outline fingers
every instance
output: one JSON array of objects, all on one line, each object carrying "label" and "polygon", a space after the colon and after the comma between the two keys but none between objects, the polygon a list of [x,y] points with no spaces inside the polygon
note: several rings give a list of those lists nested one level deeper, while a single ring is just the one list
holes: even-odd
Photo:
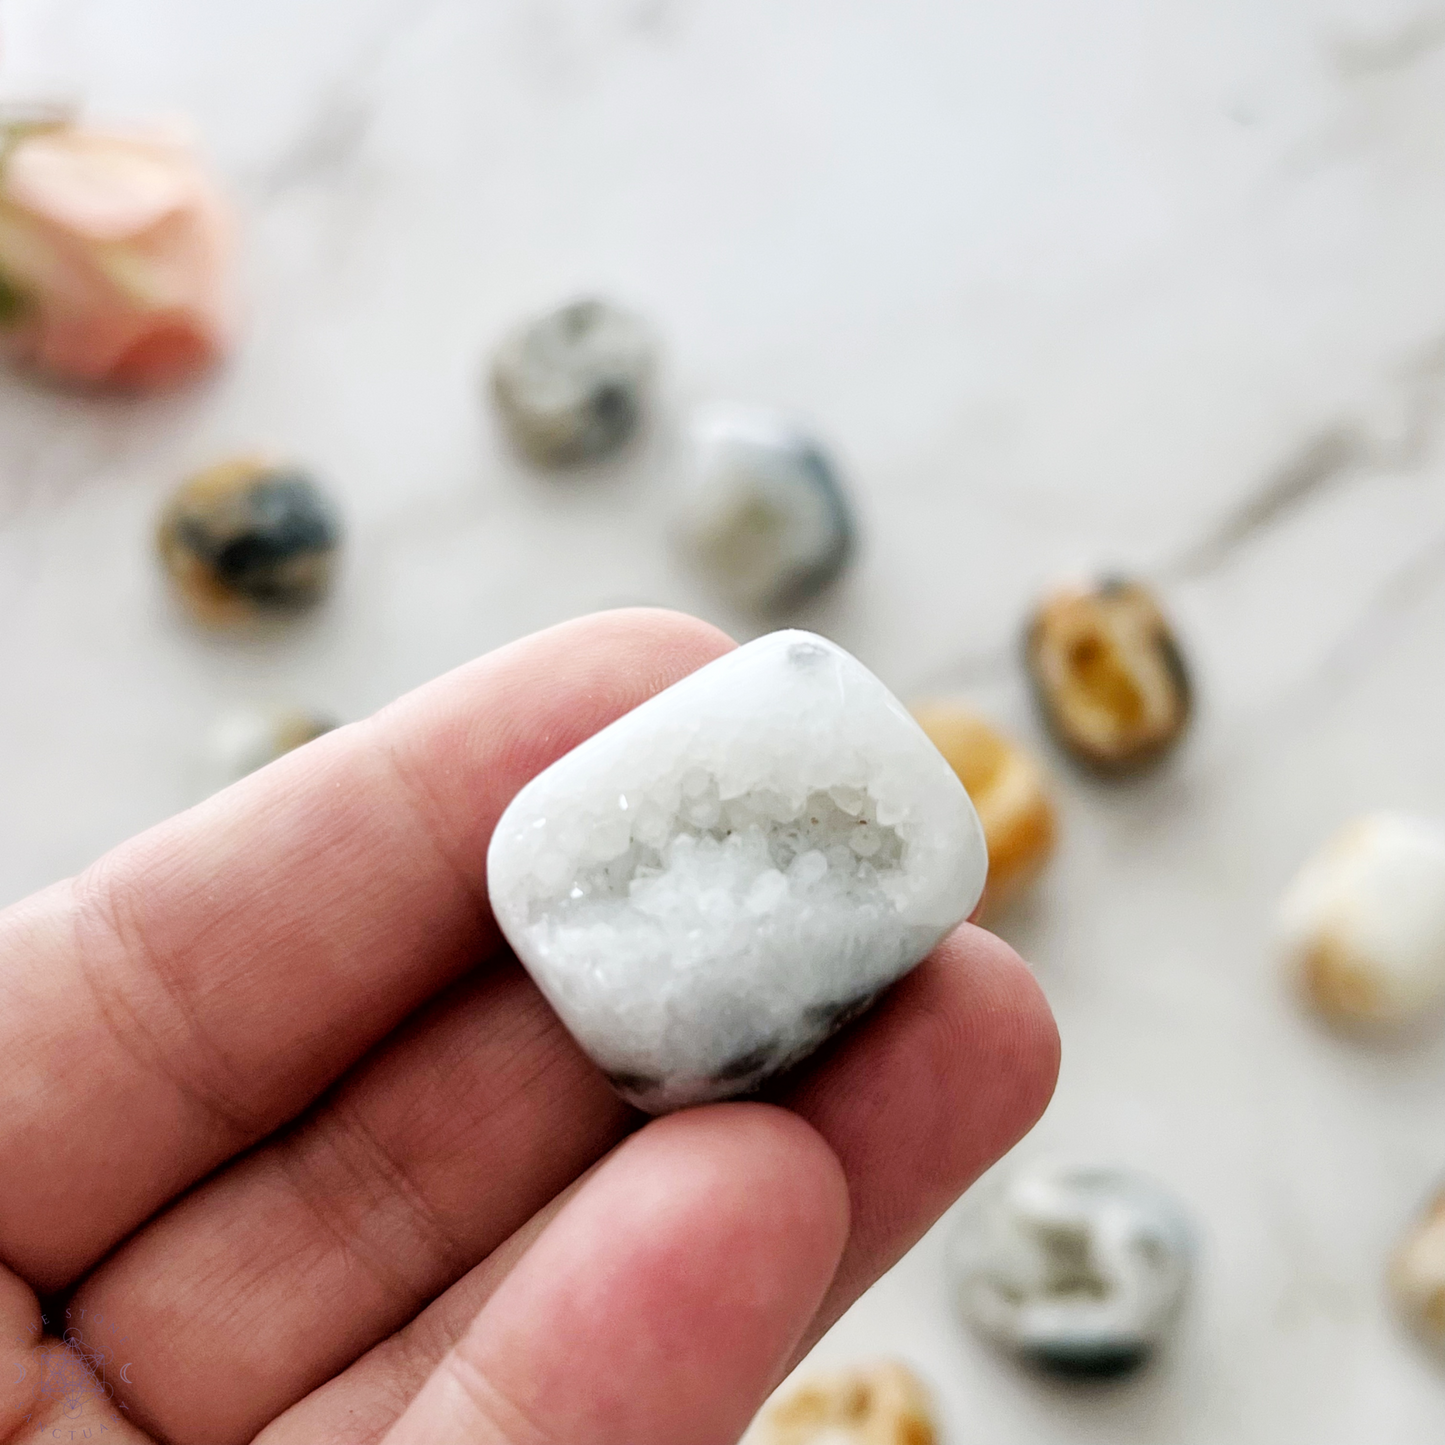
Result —
[{"label": "fingers", "polygon": [[[981,930],[965,926],[954,933],[933,955],[781,1092],[781,1098],[811,1121],[842,1161],[852,1202],[853,1227],[840,1270],[798,1349],[810,1343],[947,1208],[963,1189],[1027,1130],[1046,1105],[1057,1072],[1058,1040],[1047,1007],[1027,968],[1005,944]],[[293,1409],[262,1436],[257,1445],[373,1445],[467,1327],[539,1226],[535,1221],[485,1263],[461,1279],[409,1325]]]},{"label": "fingers", "polygon": [[54,1337],[65,1321],[43,1316],[34,1292],[12,1272],[0,1268],[0,1440],[15,1441],[109,1439],[120,1445],[147,1445],[145,1438],[117,1406],[110,1392],[110,1379],[125,1369],[128,1362],[118,1331],[102,1327],[103,1340],[94,1351],[83,1351]]},{"label": "fingers", "polygon": [[889,992],[863,1028],[833,1047],[782,1093],[781,1100],[810,1123],[838,1155],[848,1180],[853,1222],[849,1243],[830,1292],[800,1347],[799,1356],[881,1275],[909,1249],[976,1178],[1033,1127],[1052,1095],[1058,1072],[1059,1040],[1050,1010],[1029,969],[1007,943],[967,923],[948,937],[933,955]]},{"label": "fingers", "polygon": [[269,1421],[398,1328],[500,1245],[616,1142],[637,1119],[577,1048],[516,963],[455,984],[297,1123],[203,1183],[133,1237],[83,1283],[73,1303],[119,1324],[133,1340],[134,1386],[118,1387],[136,1417],[162,1439],[247,1442]]},{"label": "fingers", "polygon": [[817,1135],[795,1117],[765,1105],[729,1105],[685,1112],[651,1125],[608,1160],[529,1250],[385,1438],[391,1445],[705,1445],[733,1445],[768,1392],[828,1286],[847,1234],[847,1191],[837,1162]]},{"label": "fingers", "polygon": [[404,1328],[381,1342],[352,1366],[298,1403],[256,1436],[253,1445],[374,1445],[380,1441],[534,1242],[600,1167],[600,1163],[574,1181],[479,1265],[464,1276]]},{"label": "fingers", "polygon": [[292,1116],[398,1022],[495,946],[483,888],[486,843],[500,810],[524,781],[598,728],[731,646],[714,628],[671,614],[635,611],[584,619],[516,643],[415,692],[368,722],[341,729],[111,853],[86,874],[0,916],[0,1072],[9,1106],[0,1132],[0,1255],[43,1290],[61,1287],[184,1187]]}]

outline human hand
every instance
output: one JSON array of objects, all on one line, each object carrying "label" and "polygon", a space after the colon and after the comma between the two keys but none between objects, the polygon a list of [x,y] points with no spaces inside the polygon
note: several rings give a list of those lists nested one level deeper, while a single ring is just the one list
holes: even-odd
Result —
[{"label": "human hand", "polygon": [[[1011,949],[964,924],[870,1013],[758,1102],[714,1105],[647,1122],[621,1102],[573,1043],[499,938],[485,896],[486,842],[503,807],[526,780],[600,727],[730,647],[721,632],[674,614],[630,610],[571,622],[499,650],[298,751],[110,853],[87,872],[0,913],[0,1259],[0,1324],[17,1348],[0,1381],[0,1439],[332,1445],[730,1445],[791,1364],[1043,1110],[1056,1076],[1058,1038],[1037,986]],[[93,1390],[56,1388],[78,1360],[104,1367]]]}]

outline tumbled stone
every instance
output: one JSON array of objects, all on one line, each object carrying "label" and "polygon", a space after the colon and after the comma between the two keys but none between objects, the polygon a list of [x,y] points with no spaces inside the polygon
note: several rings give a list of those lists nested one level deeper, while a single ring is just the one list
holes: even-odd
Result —
[{"label": "tumbled stone", "polygon": [[232,712],[219,719],[208,738],[207,753],[209,768],[216,786],[224,786],[265,766],[278,758],[335,729],[340,724],[329,716],[297,709],[246,709]]},{"label": "tumbled stone", "polygon": [[986,920],[998,917],[1038,875],[1054,850],[1057,833],[1056,814],[1044,768],[1032,755],[961,703],[944,701],[915,705],[914,716],[962,782],[979,816],[987,842],[989,862],[981,916]]},{"label": "tumbled stone", "polygon": [[1399,1246],[1391,1265],[1390,1279],[1395,1301],[1406,1319],[1427,1343],[1445,1355],[1445,1192],[1441,1192],[1413,1225]]},{"label": "tumbled stone", "polygon": [[982,1334],[1041,1367],[1064,1374],[1109,1375],[1127,1372],[1142,1364],[1175,1321],[1188,1282],[1193,1252],[1192,1231],[1177,1204],[1150,1180],[1118,1170],[1034,1168],[967,1201],[951,1243],[950,1262],[962,1315]]},{"label": "tumbled stone", "polygon": [[589,297],[568,303],[520,327],[503,342],[494,360],[491,381],[503,420],[517,448],[538,464],[553,466],[598,460],[619,448],[635,430],[656,359],[653,336],[641,319],[605,301]]},{"label": "tumbled stone", "polygon": [[1154,762],[1177,743],[1187,726],[1192,710],[1191,684],[1180,649],[1154,597],[1141,583],[1111,578],[1094,587],[1065,586],[1047,597],[1036,612],[1026,634],[1026,662],[1036,697],[1053,734],[1079,761],[1104,772],[1127,772]]},{"label": "tumbled stone", "polygon": [[683,544],[710,579],[739,606],[764,612],[798,604],[823,588],[839,574],[854,551],[855,533],[852,511],[834,467],[818,443],[791,423],[765,410],[715,406],[701,411],[693,421],[689,472],[681,494],[678,524]]},{"label": "tumbled stone", "polygon": [[1279,909],[1279,935],[1285,964],[1311,1004],[1333,1022],[1347,1025],[1400,1026],[1437,1012],[1445,1001],[1445,828],[1424,819],[1384,812],[1358,820],[1340,831],[1303,867],[1286,892]]},{"label": "tumbled stone", "polygon": [[962,785],[907,712],[873,675],[842,649],[812,634],[784,630],[737,649],[655,696],[566,755],[521,790],[497,824],[488,859],[490,897],[505,937],[579,1043],[630,1101],[651,1113],[743,1093],[797,1062],[923,958],[977,904],[988,864],[982,830]]},{"label": "tumbled stone", "polygon": [[908,1367],[892,1361],[809,1376],[767,1407],[746,1439],[746,1445],[936,1445],[939,1438],[927,1390]]},{"label": "tumbled stone", "polygon": [[228,625],[297,612],[316,604],[328,590],[341,533],[338,515],[330,500],[304,472],[251,458],[240,458],[209,469],[186,482],[174,495],[160,519],[159,544],[162,561],[180,596],[198,617],[211,624]]}]

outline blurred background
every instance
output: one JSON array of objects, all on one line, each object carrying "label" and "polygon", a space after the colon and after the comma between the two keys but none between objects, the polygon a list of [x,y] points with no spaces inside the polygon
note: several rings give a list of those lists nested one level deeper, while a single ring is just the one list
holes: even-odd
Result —
[{"label": "blurred background", "polygon": [[[948,1441],[1060,1445],[1420,1445],[1441,1437],[1445,1379],[1393,1320],[1383,1261],[1445,1163],[1445,1042],[1437,1034],[1386,1047],[1339,1040],[1303,1016],[1280,980],[1269,938],[1276,899],[1301,860],[1337,825],[1376,807],[1445,816],[1445,8],[1431,0],[641,0],[6,0],[0,7],[0,100],[72,100],[98,121],[185,116],[241,209],[246,326],[234,361],[196,388],[152,399],[89,398],[0,377],[0,903],[78,870],[115,842],[198,799],[203,735],[227,706],[294,701],[355,719],[452,665],[534,629],[597,608],[638,601],[682,607],[747,637],[763,626],[728,610],[667,544],[681,418],[699,400],[763,401],[808,421],[831,446],[859,506],[863,550],[842,583],[789,618],[850,648],[904,698],[958,692],[1055,763],[1064,837],[1051,871],[999,928],[1035,965],[1065,1038],[1059,1095],[1016,1157],[1114,1161],[1152,1173],[1192,1208],[1204,1238],[1198,1282],[1175,1341],[1143,1375],[1093,1389],[1042,1382],[988,1352],[954,1318],[936,1230],[832,1331],[816,1359],[905,1358],[936,1390]],[[1035,596],[1062,574],[1118,566],[1155,583],[1193,664],[1201,703],[1194,731],[1162,772],[1125,784],[1084,779],[1041,736],[1017,659],[1018,630]],[[174,610],[153,558],[154,517],[178,479],[221,456],[260,447],[307,464],[340,501],[350,530],[339,588],[322,613],[279,635],[239,640],[202,635]],[[583,291],[611,296],[649,317],[666,344],[662,391],[640,445],[614,462],[557,478],[527,468],[499,436],[484,377],[495,342],[519,320]]]}]

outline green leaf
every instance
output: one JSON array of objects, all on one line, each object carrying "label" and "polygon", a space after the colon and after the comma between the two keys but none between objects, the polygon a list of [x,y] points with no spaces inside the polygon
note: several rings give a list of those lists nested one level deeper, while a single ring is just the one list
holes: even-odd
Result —
[{"label": "green leaf", "polygon": [[19,320],[25,309],[26,297],[0,274],[0,328],[14,324]]}]

